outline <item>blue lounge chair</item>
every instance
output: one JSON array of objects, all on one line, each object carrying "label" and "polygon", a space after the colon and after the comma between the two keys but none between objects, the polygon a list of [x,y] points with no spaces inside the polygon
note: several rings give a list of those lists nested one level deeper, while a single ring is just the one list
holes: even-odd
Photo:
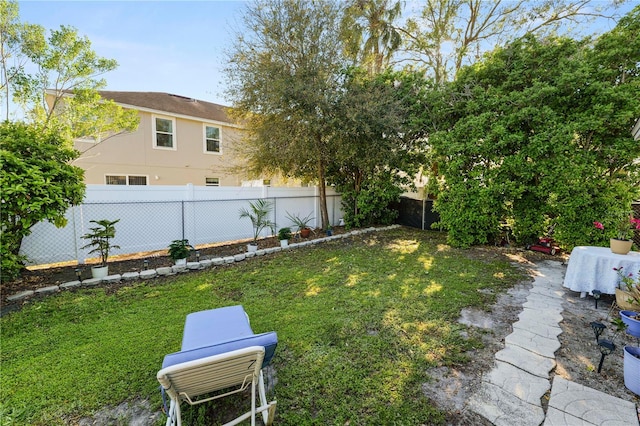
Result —
[{"label": "blue lounge chair", "polygon": [[[164,392],[169,396],[171,401],[167,414],[167,426],[181,426],[180,403],[184,402],[194,405],[242,392],[251,386],[251,410],[224,425],[231,426],[250,418],[254,426],[256,413],[261,413],[265,425],[272,424],[276,406],[275,400],[267,404],[262,369],[269,364],[274,354],[277,343],[277,336],[275,332],[253,334],[248,317],[242,306],[231,306],[188,314],[186,319],[181,351],[164,356],[162,369],[156,374]],[[260,405],[256,408],[256,388]]]}]

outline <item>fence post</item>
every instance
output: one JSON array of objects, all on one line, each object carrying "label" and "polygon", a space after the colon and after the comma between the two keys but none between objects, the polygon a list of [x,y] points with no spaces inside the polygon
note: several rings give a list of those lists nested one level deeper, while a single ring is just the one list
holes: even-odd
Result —
[{"label": "fence post", "polygon": [[[79,240],[83,234],[82,229],[83,217],[83,213],[82,204],[72,207],[71,211],[72,215],[72,221],[74,240],[74,250],[76,255],[76,259],[79,265],[83,265],[85,261],[84,254],[81,250],[79,244],[78,245]],[[79,224],[76,220],[76,210],[79,210],[80,217]]]}]

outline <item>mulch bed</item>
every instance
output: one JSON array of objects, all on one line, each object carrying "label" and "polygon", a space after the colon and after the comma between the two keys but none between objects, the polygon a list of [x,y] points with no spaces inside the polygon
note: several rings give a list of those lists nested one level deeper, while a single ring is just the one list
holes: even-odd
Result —
[{"label": "mulch bed", "polygon": [[[91,264],[79,265],[75,262],[69,262],[63,265],[49,265],[34,267],[25,270],[20,278],[10,282],[2,283],[1,288],[0,306],[6,308],[10,305],[23,302],[7,302],[6,297],[25,291],[37,289],[61,284],[77,280],[76,269],[81,268],[82,279],[91,278]],[[174,264],[173,260],[168,256],[167,250],[156,251],[109,257],[109,274],[113,275],[128,272],[138,272],[144,269],[144,260],[148,260],[148,269],[155,269],[170,266]],[[234,255],[246,252],[248,240],[225,242],[196,247],[200,254],[200,259],[207,259]],[[275,237],[259,239],[259,248],[279,247],[281,242]],[[322,230],[316,228],[306,240],[311,240],[327,236]],[[333,234],[337,235],[347,232],[343,227],[333,227]],[[193,252],[187,260],[195,261],[197,256]],[[291,242],[298,242],[300,237],[295,237]]]}]

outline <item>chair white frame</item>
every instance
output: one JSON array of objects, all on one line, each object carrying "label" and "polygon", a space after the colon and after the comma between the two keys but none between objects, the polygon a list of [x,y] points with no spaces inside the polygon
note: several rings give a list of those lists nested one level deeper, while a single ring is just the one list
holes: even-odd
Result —
[{"label": "chair white frame", "polygon": [[[255,419],[256,413],[261,413],[264,424],[268,426],[272,424],[276,407],[276,400],[267,404],[262,370],[262,366],[265,350],[262,346],[253,346],[221,354],[207,357],[174,365],[164,368],[157,373],[157,379],[171,399],[166,426],[182,426],[180,404],[184,401],[191,405],[196,405],[244,391],[251,385],[251,410],[222,426],[233,426],[251,417],[251,425],[255,426]],[[232,388],[227,392],[210,397],[199,399],[200,395],[221,391]],[[256,408],[256,387],[259,395],[260,406]]]}]

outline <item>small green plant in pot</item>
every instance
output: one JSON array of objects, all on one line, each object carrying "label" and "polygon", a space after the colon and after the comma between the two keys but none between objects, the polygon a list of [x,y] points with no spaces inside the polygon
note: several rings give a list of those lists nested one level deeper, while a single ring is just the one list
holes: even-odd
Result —
[{"label": "small green plant in pot", "polygon": [[275,225],[269,218],[269,215],[272,209],[273,205],[271,202],[263,199],[260,199],[255,202],[249,202],[249,208],[243,208],[239,210],[239,218],[249,218],[252,224],[253,230],[253,242],[248,245],[248,251],[257,251],[257,240],[260,234],[264,229],[269,228],[273,234]]},{"label": "small green plant in pot", "polygon": [[297,228],[297,233],[303,238],[308,238],[310,234],[311,230],[309,227],[309,223],[314,219],[311,215],[311,213],[307,216],[303,218],[298,215],[293,215],[287,212],[286,216]]},{"label": "small green plant in pot", "polygon": [[170,257],[174,260],[176,264],[186,264],[186,259],[189,255],[193,248],[189,243],[188,239],[182,239],[180,240],[173,240],[169,246],[168,252]]},{"label": "small green plant in pot", "polygon": [[112,221],[105,219],[100,220],[92,220],[89,222],[98,225],[90,228],[90,232],[86,233],[82,238],[90,241],[82,249],[92,248],[88,254],[98,253],[100,256],[100,264],[92,267],[92,276],[95,278],[102,278],[108,275],[108,266],[107,264],[109,256],[111,250],[121,248],[110,241],[115,237],[115,225],[120,219]]},{"label": "small green plant in pot", "polygon": [[288,247],[288,240],[291,239],[292,235],[291,230],[289,227],[283,227],[285,228],[281,228],[278,232],[278,239],[280,240],[281,246],[282,247]]}]

